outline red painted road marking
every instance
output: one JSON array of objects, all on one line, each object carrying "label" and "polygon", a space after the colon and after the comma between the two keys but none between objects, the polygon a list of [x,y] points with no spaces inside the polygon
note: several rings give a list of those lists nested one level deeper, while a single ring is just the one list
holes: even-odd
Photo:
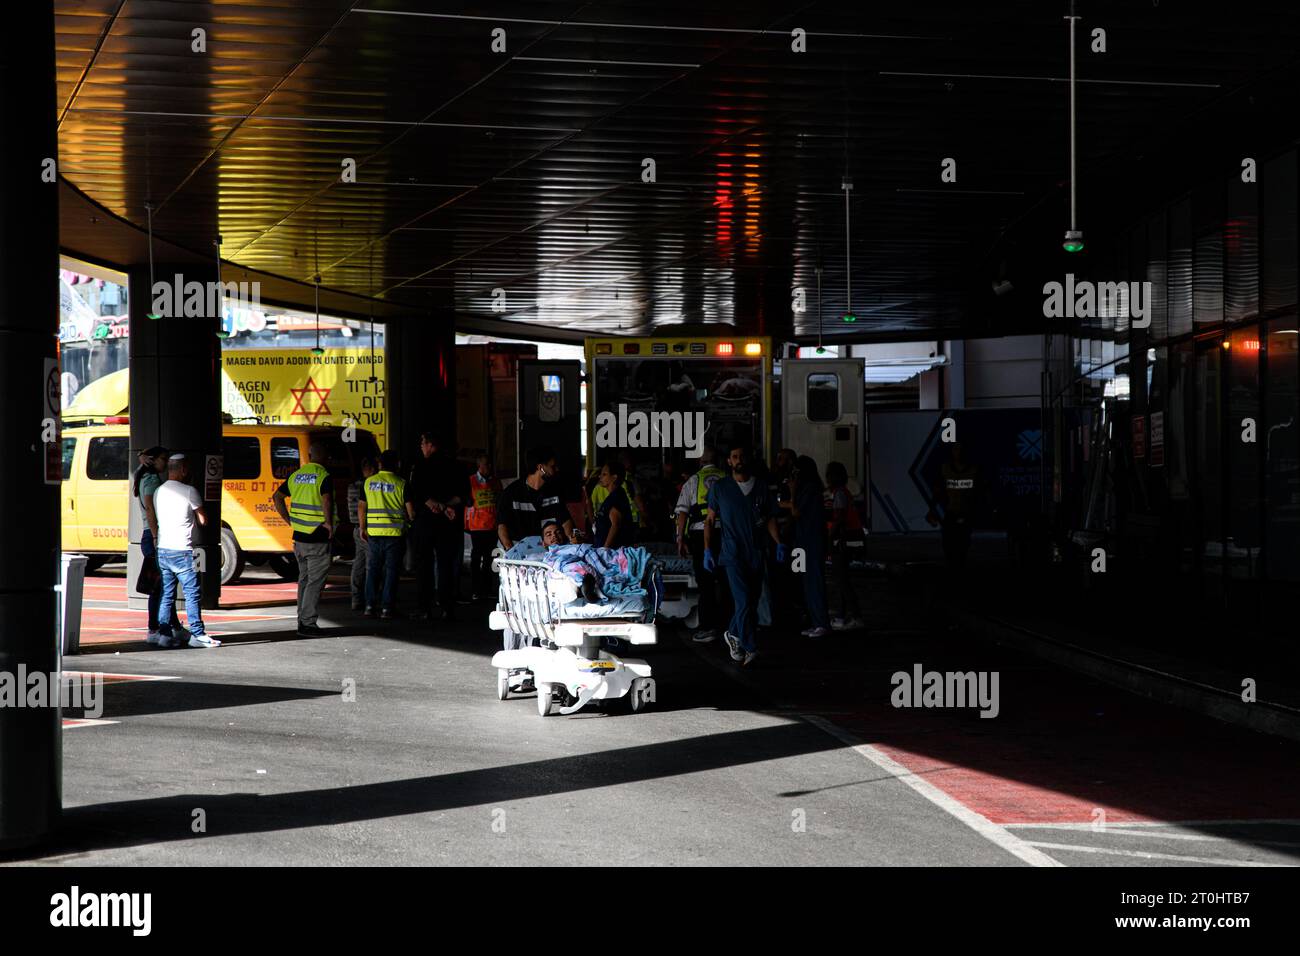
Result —
[{"label": "red painted road marking", "polygon": [[[292,605],[296,600],[297,586],[295,582],[276,582],[225,585],[221,592],[221,607],[226,607]],[[126,578],[86,578],[83,591],[88,599],[121,602],[126,600]],[[350,595],[350,586],[346,581],[328,581],[320,599],[326,601],[341,600]]]},{"label": "red painted road marking", "polygon": [[1096,808],[1104,810],[1107,823],[1153,822],[1157,817],[1112,806],[1108,806],[1064,792],[1023,782],[1013,778],[950,763],[924,754],[877,743],[876,747],[912,772],[921,775],[950,796],[997,824],[1092,822]]},{"label": "red painted road marking", "polygon": [[119,723],[118,721],[102,719],[82,718],[66,718],[62,719],[62,728],[69,729],[83,727],[92,727],[112,725]]},{"label": "red painted road marking", "polygon": [[91,677],[98,676],[102,677],[105,683],[135,681],[151,681],[180,680],[180,676],[149,675],[106,672],[65,670],[62,674],[66,677]]},{"label": "red painted road marking", "polygon": [[[251,614],[244,612],[205,609],[203,613],[205,618],[210,617],[219,618],[225,621],[251,621],[280,619],[281,615]],[[96,607],[94,608],[83,608],[82,619],[83,623],[90,617],[105,614],[125,614],[147,620],[147,611],[115,607]]]},{"label": "red painted road marking", "polygon": [[1300,760],[1295,759],[1295,744],[1208,722],[1192,735],[1180,715],[1167,714],[1148,702],[1109,696],[1106,721],[1094,720],[1087,708],[1070,720],[1040,713],[1040,730],[997,718],[998,734],[950,712],[929,711],[929,718],[894,709],[835,718],[835,722],[965,806],[998,825],[1035,824],[1091,824],[1103,810],[1106,824],[1300,818]]}]

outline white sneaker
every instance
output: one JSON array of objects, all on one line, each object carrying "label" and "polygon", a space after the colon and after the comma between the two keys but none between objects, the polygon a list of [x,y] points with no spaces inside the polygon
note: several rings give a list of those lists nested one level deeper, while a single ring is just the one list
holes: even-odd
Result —
[{"label": "white sneaker", "polygon": [[744,653],[743,657],[742,666],[750,666],[758,656],[757,650]]},{"label": "white sneaker", "polygon": [[708,643],[717,639],[716,631],[709,629],[698,631],[693,635],[693,641],[697,643]]},{"label": "white sneaker", "polygon": [[853,617],[846,619],[837,619],[832,621],[832,628],[835,630],[850,630],[859,629],[865,627],[865,623],[860,617]]},{"label": "white sneaker", "polygon": [[221,646],[221,642],[206,635],[197,635],[191,634],[187,645],[192,648],[213,648]]},{"label": "white sneaker", "polygon": [[802,632],[803,636],[814,639],[823,637],[832,632],[828,628],[820,626],[809,629]]},{"label": "white sneaker", "polygon": [[163,636],[156,630],[149,630],[146,640],[149,645],[159,645],[163,643]]},{"label": "white sneaker", "polygon": [[723,638],[727,645],[731,659],[738,662],[743,660],[745,655],[741,648],[737,638],[728,631],[724,633]]}]

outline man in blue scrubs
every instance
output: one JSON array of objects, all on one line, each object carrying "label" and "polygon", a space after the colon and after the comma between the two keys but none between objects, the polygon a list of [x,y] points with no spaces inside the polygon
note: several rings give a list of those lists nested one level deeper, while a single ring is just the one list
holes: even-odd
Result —
[{"label": "man in blue scrubs", "polygon": [[769,488],[755,479],[747,447],[731,448],[728,459],[732,474],[716,481],[708,494],[704,536],[706,570],[714,569],[713,542],[720,527],[722,536],[721,555],[715,562],[722,567],[730,586],[734,611],[729,627],[724,636],[732,659],[748,666],[757,656],[755,637],[757,603],[762,589],[767,541],[769,537],[775,545],[778,563],[783,560],[785,547],[780,541],[776,518],[778,505]]}]

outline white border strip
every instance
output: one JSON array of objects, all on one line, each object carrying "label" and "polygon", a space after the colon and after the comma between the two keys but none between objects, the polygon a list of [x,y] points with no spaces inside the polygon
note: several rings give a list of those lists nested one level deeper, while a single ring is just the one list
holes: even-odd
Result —
[{"label": "white border strip", "polygon": [[1154,860],[1175,861],[1220,866],[1267,867],[1284,867],[1292,864],[1262,862],[1231,859],[1187,856],[1153,852],[1126,850],[1067,844],[1035,842],[1026,845],[1061,851],[1070,851]]},{"label": "white border strip", "polygon": [[1044,867],[1061,867],[1066,865],[1033,847],[1053,845],[1028,843],[959,802],[925,779],[909,770],[879,750],[859,740],[845,730],[817,715],[801,714],[802,719],[834,737],[893,777],[912,788],[927,799],[984,837],[1031,866]]},{"label": "white border strip", "polygon": [[[1176,827],[1193,828],[1207,826],[1238,826],[1261,825],[1300,826],[1300,819],[1292,818],[1189,820],[1161,821],[1119,821],[1106,824],[1105,829],[1108,832],[1115,829],[1145,827],[1155,828],[1166,827]],[[1089,822],[1021,822],[1004,824],[1008,828],[1037,828],[1082,829],[1091,830],[1096,829],[1096,824]]]}]

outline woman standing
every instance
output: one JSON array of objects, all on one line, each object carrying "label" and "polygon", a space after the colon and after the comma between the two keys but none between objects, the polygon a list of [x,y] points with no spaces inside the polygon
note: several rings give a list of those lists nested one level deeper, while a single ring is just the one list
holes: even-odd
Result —
[{"label": "woman standing", "polygon": [[631,504],[624,486],[626,471],[622,462],[612,458],[602,469],[600,475],[600,485],[607,493],[601,502],[594,518],[594,544],[599,547],[610,548],[624,547],[633,543],[635,535],[635,524],[632,518]]},{"label": "woman standing", "polygon": [[819,638],[831,633],[827,607],[825,576],[826,544],[826,517],[823,499],[824,488],[815,461],[808,456],[800,456],[794,461],[791,503],[795,547],[803,550],[805,566],[802,572],[807,607],[812,626],[801,633],[806,637]]},{"label": "woman standing", "polygon": [[161,577],[157,565],[157,520],[154,508],[154,494],[162,482],[160,475],[167,465],[169,454],[162,446],[154,446],[139,453],[138,459],[139,463],[133,478],[133,494],[140,502],[142,516],[145,526],[141,536],[141,547],[144,563],[137,581],[137,590],[148,594],[148,644],[160,644],[161,638],[158,629],[158,620],[162,589]]},{"label": "woman standing", "polygon": [[835,574],[839,596],[840,615],[831,621],[834,630],[848,630],[863,627],[864,623],[861,617],[860,603],[851,583],[848,548],[848,541],[861,540],[863,534],[861,520],[847,486],[847,471],[842,463],[832,462],[827,466],[826,481],[832,496],[832,513],[830,525],[833,570]]}]

